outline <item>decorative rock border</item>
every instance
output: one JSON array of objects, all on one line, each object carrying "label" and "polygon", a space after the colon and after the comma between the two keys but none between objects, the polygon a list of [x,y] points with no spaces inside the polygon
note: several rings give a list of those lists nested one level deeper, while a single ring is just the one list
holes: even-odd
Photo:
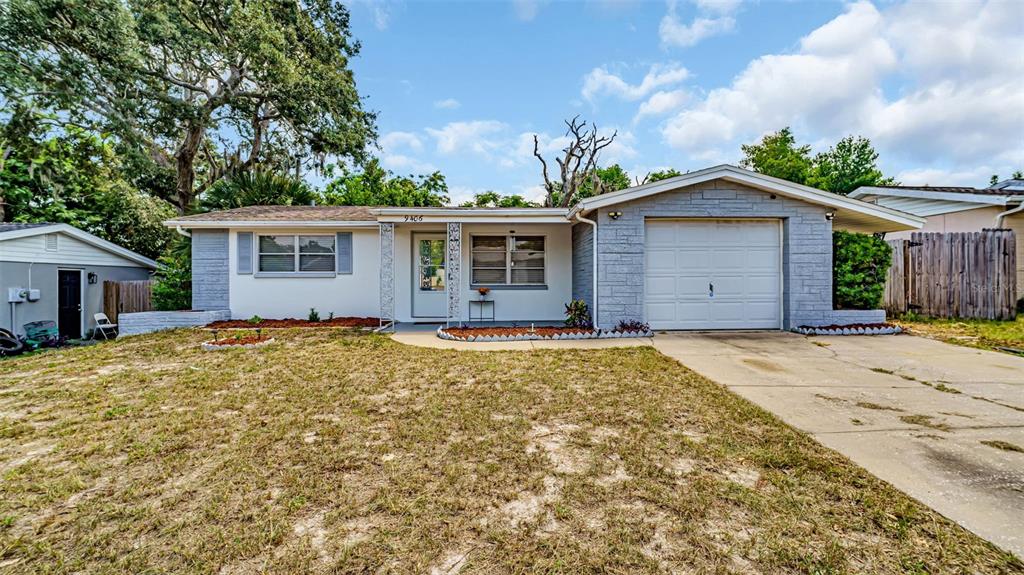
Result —
[{"label": "decorative rock border", "polygon": [[639,331],[633,332],[625,332],[601,330],[562,333],[549,336],[537,334],[524,333],[513,335],[489,336],[472,336],[462,337],[453,335],[445,331],[445,327],[438,327],[437,334],[440,339],[464,342],[492,342],[525,341],[543,340],[547,341],[560,340],[609,339],[651,337],[655,333],[650,330],[643,332]]},{"label": "decorative rock border", "polygon": [[889,335],[901,333],[903,330],[898,326],[890,324],[869,324],[865,325],[845,326],[825,326],[821,327],[805,326],[800,326],[792,329],[794,332],[806,335],[837,336],[852,335]]},{"label": "decorative rock border", "polygon": [[218,351],[230,349],[253,349],[263,347],[274,342],[276,338],[270,338],[264,341],[251,344],[238,345],[236,344],[228,344],[218,345],[213,343],[213,341],[204,342],[200,345],[204,351]]}]

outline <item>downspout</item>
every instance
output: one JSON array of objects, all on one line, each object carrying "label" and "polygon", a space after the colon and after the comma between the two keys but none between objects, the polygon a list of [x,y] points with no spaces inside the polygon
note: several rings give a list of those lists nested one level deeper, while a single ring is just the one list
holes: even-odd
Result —
[{"label": "downspout", "polygon": [[592,289],[593,297],[593,306],[592,315],[594,326],[599,326],[598,317],[598,239],[597,222],[581,216],[578,211],[574,216],[578,222],[589,224],[593,229],[593,264],[592,279],[593,285]]},{"label": "downspout", "polygon": [[186,231],[179,225],[178,224],[175,228],[176,232],[181,235],[185,237],[191,238],[191,233],[187,231]]},{"label": "downspout", "polygon": [[995,227],[998,229],[1002,228],[1003,219],[1007,216],[1024,211],[1024,201],[1022,201],[1017,207],[1000,213],[996,216],[995,221]]}]

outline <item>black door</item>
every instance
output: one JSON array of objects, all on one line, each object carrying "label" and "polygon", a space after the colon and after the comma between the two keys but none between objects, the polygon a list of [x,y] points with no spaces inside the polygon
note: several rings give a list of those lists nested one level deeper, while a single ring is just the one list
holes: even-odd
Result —
[{"label": "black door", "polygon": [[81,337],[81,315],[82,311],[81,292],[81,273],[77,270],[58,270],[58,329],[61,336],[76,339]]}]

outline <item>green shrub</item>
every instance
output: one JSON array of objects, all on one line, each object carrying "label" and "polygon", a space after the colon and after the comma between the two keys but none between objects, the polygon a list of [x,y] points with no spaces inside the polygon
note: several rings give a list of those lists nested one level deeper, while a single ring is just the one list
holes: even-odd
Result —
[{"label": "green shrub", "polygon": [[892,251],[890,246],[882,239],[870,235],[840,231],[833,233],[833,306],[837,309],[876,309],[880,306],[884,291],[886,276],[891,263]]},{"label": "green shrub", "polygon": [[565,304],[565,313],[566,317],[565,324],[568,327],[591,329],[593,326],[588,306],[586,302],[582,300],[574,300],[569,303]]},{"label": "green shrub", "polygon": [[155,309],[162,311],[186,310],[191,308],[191,260],[189,256],[178,251],[174,251],[160,257],[158,261],[162,266],[155,274],[156,283],[152,286],[152,302]]}]

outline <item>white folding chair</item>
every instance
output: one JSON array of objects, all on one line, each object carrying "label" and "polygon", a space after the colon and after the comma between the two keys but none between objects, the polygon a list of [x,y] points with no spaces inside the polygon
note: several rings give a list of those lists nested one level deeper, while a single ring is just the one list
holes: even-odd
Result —
[{"label": "white folding chair", "polygon": [[94,313],[94,319],[97,327],[94,329],[93,338],[95,341],[97,332],[104,337],[105,340],[111,339],[108,336],[108,329],[112,332],[116,340],[118,324],[111,323],[105,313]]}]

